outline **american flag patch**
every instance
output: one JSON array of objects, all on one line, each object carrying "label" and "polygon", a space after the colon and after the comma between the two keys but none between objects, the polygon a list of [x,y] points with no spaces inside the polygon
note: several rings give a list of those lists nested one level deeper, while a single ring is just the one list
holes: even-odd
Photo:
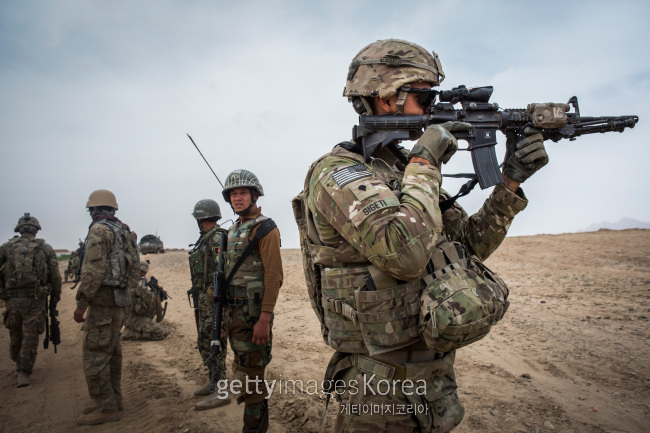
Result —
[{"label": "american flag patch", "polygon": [[344,168],[332,174],[333,178],[339,187],[341,187],[351,182],[362,178],[371,176],[371,173],[363,163],[360,163],[355,165]]}]

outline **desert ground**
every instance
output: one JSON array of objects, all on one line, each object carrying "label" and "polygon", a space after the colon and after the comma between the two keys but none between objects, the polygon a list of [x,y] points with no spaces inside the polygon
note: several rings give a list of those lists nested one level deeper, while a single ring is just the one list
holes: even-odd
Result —
[{"label": "desert ground", "polygon": [[[486,264],[499,273],[510,286],[510,308],[504,320],[484,339],[458,351],[456,364],[459,395],[467,413],[457,432],[650,432],[650,230],[599,231],[589,233],[508,237]],[[239,432],[244,408],[235,404],[204,412],[194,410],[193,391],[207,380],[208,374],[195,348],[196,330],[186,294],[190,284],[186,251],[174,251],[163,254],[143,256],[151,260],[150,272],[172,296],[164,323],[171,331],[167,339],[160,342],[123,342],[124,358],[122,383],[125,407],[120,422],[93,427],[77,427],[75,421],[89,400],[81,364],[81,326],[73,321],[74,297],[70,282],[65,284],[59,308],[63,341],[55,355],[52,345],[47,351],[41,345],[30,387],[15,387],[14,365],[8,357],[9,334],[5,327],[0,327],[0,433],[57,432]],[[278,302],[274,325],[273,358],[266,378],[281,381],[321,381],[332,350],[322,342],[319,326],[306,293],[299,250],[282,250],[285,280]],[[272,432],[315,432],[326,402],[313,392],[295,393],[277,387],[269,400]],[[330,404],[323,431],[330,431],[339,403]]]}]

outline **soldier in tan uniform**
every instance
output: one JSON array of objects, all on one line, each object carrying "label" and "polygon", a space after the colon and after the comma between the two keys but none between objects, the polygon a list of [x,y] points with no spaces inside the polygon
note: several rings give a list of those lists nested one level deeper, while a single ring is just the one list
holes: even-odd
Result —
[{"label": "soldier in tan uniform", "polygon": [[148,289],[146,277],[149,267],[149,263],[141,259],[139,267],[141,279],[134,286],[130,288],[131,300],[131,304],[126,315],[125,324],[125,328],[121,338],[124,340],[147,340],[156,341],[163,340],[168,334],[167,330],[153,320],[155,315],[157,318],[157,322],[161,322],[163,312],[160,297]]},{"label": "soldier in tan uniform", "polygon": [[91,193],[86,206],[92,218],[85,244],[85,252],[82,267],[81,278],[76,296],[77,307],[74,313],[74,320],[78,323],[84,322],[82,329],[85,333],[83,345],[83,366],[89,394],[94,403],[84,407],[82,416],[78,418],[78,425],[94,425],[119,421],[119,412],[123,408],[121,387],[122,349],[120,341],[120,331],[124,323],[125,310],[131,303],[129,288],[140,281],[139,259],[135,233],[131,232],[128,226],[115,217],[118,207],[114,194],[107,190],[98,190]]},{"label": "soldier in tan uniform", "polygon": [[[527,201],[519,185],[548,162],[540,134],[530,129],[504,168],[504,184],[498,184],[477,214],[470,216],[441,189],[441,165],[449,160],[458,147],[450,131],[469,129],[470,125],[452,122],[442,125],[430,125],[409,152],[389,140],[370,150],[359,140],[341,143],[310,166],[302,193],[292,202],[300,233],[305,273],[313,308],[320,320],[324,341],[335,350],[325,376],[345,384],[328,390],[342,405],[333,430],[339,432],[448,432],[460,423],[465,412],[457,396],[454,366],[455,349],[483,337],[492,325],[503,316],[507,304],[507,286],[481,263],[500,245],[515,215],[526,207]],[[415,43],[393,39],[374,42],[361,50],[350,64],[344,94],[360,115],[424,115],[435,95],[433,88],[445,78],[438,57]],[[456,324],[448,316],[469,321],[469,325],[450,331]],[[478,316],[462,319],[462,312],[466,307]],[[467,297],[448,301],[455,292]]]},{"label": "soldier in tan uniform", "polygon": [[262,214],[261,208],[257,206],[257,199],[264,194],[262,186],[254,174],[246,170],[235,170],[227,176],[223,192],[224,199],[229,203],[239,219],[229,228],[225,267],[227,298],[223,316],[234,358],[233,366],[234,380],[240,381],[244,389],[237,399],[238,404],[245,403],[243,432],[266,432],[269,424],[268,397],[267,389],[263,382],[266,367],[271,361],[273,313],[283,278],[283,272],[280,251],[280,233],[274,222]]},{"label": "soldier in tan uniform", "polygon": [[35,237],[41,227],[39,221],[27,212],[18,221],[14,231],[20,233],[20,237],[14,237],[0,247],[0,297],[5,300],[6,310],[3,314],[3,323],[10,331],[10,357],[16,364],[17,387],[28,386],[31,382],[30,376],[35,363],[40,334],[45,332],[47,308],[47,296],[50,296],[50,304],[54,309],[61,298],[61,278],[55,253],[50,245],[43,240]]}]

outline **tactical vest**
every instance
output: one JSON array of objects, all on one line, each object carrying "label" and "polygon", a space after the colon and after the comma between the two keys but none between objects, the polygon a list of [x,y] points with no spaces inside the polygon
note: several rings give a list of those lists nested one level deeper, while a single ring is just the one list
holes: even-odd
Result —
[{"label": "tactical vest", "polygon": [[[209,256],[214,258],[213,268],[216,268],[216,258],[219,253],[219,245],[212,242],[211,240],[218,231],[223,230],[219,226],[215,226],[202,236],[195,248],[190,252],[189,259],[189,264],[193,287],[202,292],[213,286],[213,275],[210,269]],[[213,249],[212,254],[210,254],[209,248]]]},{"label": "tactical vest", "polygon": [[[325,155],[310,167],[301,193],[291,201],[299,230],[304,271],[312,307],[320,321],[324,340],[332,348],[341,352],[377,355],[403,348],[423,340],[428,348],[437,352],[448,352],[483,338],[506,311],[508,290],[503,281],[491,272],[474,256],[468,258],[461,244],[449,242],[443,233],[434,250],[427,270],[423,270],[422,278],[407,282],[399,281],[381,271],[360,254],[324,245],[319,239],[312,213],[308,205],[309,183],[315,167],[329,155]],[[400,177],[385,173],[378,173],[376,177],[393,181]],[[391,185],[392,189],[400,190],[399,185]],[[359,162],[351,159],[352,165]]]},{"label": "tactical vest", "polygon": [[44,241],[41,239],[31,238],[22,236],[9,240],[7,248],[7,261],[3,269],[4,273],[5,288],[8,292],[9,296],[31,297],[36,296],[36,289],[40,286],[45,286],[48,280],[47,257],[43,248]]},{"label": "tactical vest", "polygon": [[[248,316],[257,317],[261,314],[261,304],[264,294],[264,269],[260,254],[253,249],[243,262],[232,278],[228,292],[229,303],[237,303],[236,299],[247,304],[249,309]],[[254,219],[235,224],[229,228],[226,256],[225,274],[229,277],[235,264],[250,242],[251,231],[268,218],[262,215]]]}]

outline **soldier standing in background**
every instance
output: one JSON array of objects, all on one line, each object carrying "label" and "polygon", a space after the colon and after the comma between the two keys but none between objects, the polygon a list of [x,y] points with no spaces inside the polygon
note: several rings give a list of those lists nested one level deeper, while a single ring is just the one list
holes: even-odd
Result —
[{"label": "soldier standing in background", "polygon": [[234,379],[242,383],[242,392],[237,399],[238,404],[245,402],[243,432],[266,432],[269,424],[268,397],[267,389],[263,381],[266,366],[271,362],[273,312],[283,280],[283,273],[280,248],[280,234],[273,220],[261,214],[261,208],[257,206],[257,199],[265,194],[257,177],[248,170],[234,170],[226,179],[223,196],[239,217],[233,226],[229,227],[225,269],[227,297],[223,319],[234,355]]},{"label": "soldier standing in background", "polygon": [[[221,217],[220,209],[216,201],[209,199],[203,199],[196,203],[192,214],[196,221],[202,236],[189,254],[189,262],[192,281],[192,291],[198,292],[198,341],[198,347],[205,366],[209,368],[211,364],[210,353],[210,346],[212,334],[212,318],[214,274],[218,265],[220,233],[226,231],[216,224]],[[207,383],[194,392],[194,396],[203,396],[207,397],[195,405],[196,410],[204,410],[223,406],[230,403],[231,398],[217,392],[210,394],[210,379],[208,374]],[[226,380],[225,365],[227,336],[222,328],[221,337],[221,350],[217,358],[216,364],[215,381]]]},{"label": "soldier standing in background", "polygon": [[78,272],[80,264],[80,260],[77,251],[73,251],[71,254],[71,258],[68,263],[67,269],[64,272],[64,279],[66,283],[70,277],[75,278]]},{"label": "soldier standing in background", "polygon": [[120,342],[120,331],[124,321],[126,307],[130,304],[130,294],[128,288],[140,280],[139,260],[135,233],[131,232],[128,226],[115,217],[118,207],[114,194],[107,190],[96,190],[90,194],[87,204],[92,220],[85,244],[85,253],[81,270],[81,278],[76,296],[77,307],[74,313],[74,320],[78,323],[85,322],[82,328],[85,333],[83,345],[83,368],[90,396],[94,403],[84,407],[82,416],[78,418],[78,425],[94,425],[119,421],[119,411],[123,409],[121,388],[122,348]]},{"label": "soldier standing in background", "polygon": [[47,299],[48,293],[50,297],[50,304],[54,309],[61,298],[61,279],[56,256],[51,246],[42,239],[35,238],[36,234],[41,228],[39,221],[27,212],[18,221],[14,231],[20,233],[20,237],[14,237],[0,247],[0,296],[6,303],[6,310],[3,314],[3,323],[10,331],[10,357],[16,364],[17,387],[28,386],[31,382],[30,378],[36,359],[39,337],[45,330],[46,315],[48,310]]},{"label": "soldier standing in background", "polygon": [[141,279],[135,285],[130,288],[131,298],[131,304],[126,315],[125,324],[125,330],[122,334],[122,340],[149,340],[156,341],[163,340],[168,335],[168,331],[160,325],[152,320],[155,315],[158,322],[162,321],[162,307],[160,297],[151,291],[147,289],[146,275],[149,268],[149,263],[141,259],[139,268]]},{"label": "soldier standing in background", "polygon": [[[489,287],[507,295],[505,284],[481,264],[500,245],[515,215],[524,209],[528,202],[519,185],[548,162],[541,133],[529,129],[504,167],[504,183],[496,186],[478,213],[470,216],[441,189],[441,166],[448,161],[457,149],[457,142],[449,131],[468,129],[471,125],[458,122],[428,126],[410,152],[398,148],[393,141],[369,150],[360,139],[341,143],[310,166],[302,193],[292,202],[300,233],[304,267],[313,307],[320,319],[325,342],[335,350],[327,370],[325,378],[344,382],[334,394],[342,405],[333,430],[340,432],[448,432],[462,421],[464,410],[457,396],[454,369],[455,349],[438,348],[436,317],[423,307],[437,308],[438,298],[428,298],[429,289],[447,283],[472,288],[479,282],[481,294]],[[435,96],[434,88],[445,78],[437,55],[407,41],[392,39],[371,43],[356,55],[349,67],[344,93],[359,115],[387,115],[392,118],[402,115],[425,115]],[[494,322],[504,314],[503,308],[477,326],[458,331],[471,333],[483,328],[487,320]],[[412,384],[422,380],[425,390],[402,389],[400,384],[408,381]],[[381,408],[381,412],[359,412],[359,405]],[[383,380],[393,383],[388,393],[377,384]],[[411,406],[411,411],[395,412],[398,406]],[[376,310],[364,310],[364,305],[376,305]],[[426,409],[413,411],[413,406]]]}]

